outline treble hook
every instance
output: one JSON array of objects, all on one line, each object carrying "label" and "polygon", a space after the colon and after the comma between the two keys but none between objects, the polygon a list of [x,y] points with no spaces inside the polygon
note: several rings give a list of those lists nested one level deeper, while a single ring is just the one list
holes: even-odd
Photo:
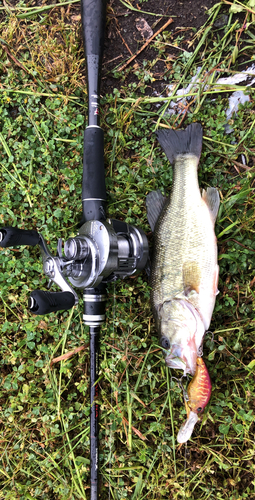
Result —
[{"label": "treble hook", "polygon": [[209,330],[205,332],[205,335],[210,334],[212,335],[211,340],[211,342],[214,342],[214,332],[212,332]]},{"label": "treble hook", "polygon": [[176,380],[183,393],[184,401],[186,401],[186,403],[189,399],[188,394],[182,383],[182,379],[184,376],[183,374],[179,380],[177,377],[171,376],[172,381],[173,379]]}]

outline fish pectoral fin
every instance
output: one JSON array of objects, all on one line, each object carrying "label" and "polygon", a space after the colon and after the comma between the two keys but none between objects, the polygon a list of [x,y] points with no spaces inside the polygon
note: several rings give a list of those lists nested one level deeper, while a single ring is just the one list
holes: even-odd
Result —
[{"label": "fish pectoral fin", "polygon": [[148,194],[146,198],[147,218],[152,231],[154,231],[155,227],[155,226],[162,211],[167,200],[167,198],[163,196],[160,190],[156,190],[158,191],[153,191]]},{"label": "fish pectoral fin", "polygon": [[213,291],[216,296],[219,293],[218,286],[219,271],[219,267],[217,263],[215,267],[214,278],[214,287]]},{"label": "fish pectoral fin", "polygon": [[183,265],[182,271],[183,275],[183,282],[184,292],[187,297],[193,289],[195,291],[199,294],[199,288],[201,280],[201,270],[199,265],[194,261],[188,261],[190,262],[185,262]]},{"label": "fish pectoral fin", "polygon": [[212,187],[208,187],[206,191],[204,189],[202,192],[202,198],[208,207],[213,223],[215,223],[217,216],[219,208],[220,202],[220,198],[219,193],[217,189]]}]

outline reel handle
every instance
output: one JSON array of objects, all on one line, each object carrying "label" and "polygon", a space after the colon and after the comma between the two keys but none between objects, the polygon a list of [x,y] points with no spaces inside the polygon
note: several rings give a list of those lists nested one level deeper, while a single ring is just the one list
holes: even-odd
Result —
[{"label": "reel handle", "polygon": [[39,233],[35,230],[26,230],[20,229],[13,227],[5,227],[0,229],[0,246],[5,248],[8,247],[25,245],[34,246],[39,243],[40,237]]},{"label": "reel handle", "polygon": [[42,315],[62,310],[67,310],[72,308],[75,304],[75,297],[72,293],[67,291],[63,292],[49,292],[41,290],[34,290],[30,296],[28,307],[32,313],[38,315]]}]

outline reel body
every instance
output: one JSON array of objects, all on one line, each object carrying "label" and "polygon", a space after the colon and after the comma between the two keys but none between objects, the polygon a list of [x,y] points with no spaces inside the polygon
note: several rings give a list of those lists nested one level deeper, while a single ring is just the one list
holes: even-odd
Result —
[{"label": "reel body", "polygon": [[[74,288],[83,289],[85,304],[89,302],[89,295],[92,302],[98,303],[105,300],[105,295],[96,291],[101,287],[111,281],[133,275],[142,270],[147,264],[149,252],[147,238],[143,231],[124,222],[112,219],[114,220],[89,220],[82,225],[76,237],[68,239],[64,245],[64,256],[62,252],[62,239],[58,240],[57,256],[53,256],[41,234],[35,231],[22,230],[10,227],[0,228],[0,245],[4,247],[24,245],[34,245],[39,244],[42,256],[44,272],[49,279],[49,287],[53,281],[63,292],[47,292],[40,290],[33,291],[30,296],[29,307],[34,314],[45,314],[64,309],[69,309],[79,302],[78,296]],[[102,318],[92,321],[93,326],[104,321],[105,315],[101,314]],[[98,298],[92,299],[92,295]],[[85,310],[85,316],[89,316]]]}]

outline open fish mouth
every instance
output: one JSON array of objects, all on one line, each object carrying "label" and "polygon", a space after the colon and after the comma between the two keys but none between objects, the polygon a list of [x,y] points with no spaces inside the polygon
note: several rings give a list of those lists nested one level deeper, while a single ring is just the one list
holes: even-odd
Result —
[{"label": "open fish mouth", "polygon": [[185,376],[188,373],[194,375],[196,367],[196,362],[197,354],[194,350],[184,349],[177,345],[173,345],[169,351],[166,351],[166,355],[165,359],[166,365],[170,368],[183,370]]},{"label": "open fish mouth", "polygon": [[180,369],[185,371],[187,367],[185,361],[179,357],[173,357],[172,353],[171,355],[170,353],[165,359],[166,364],[169,368],[176,369]]}]

